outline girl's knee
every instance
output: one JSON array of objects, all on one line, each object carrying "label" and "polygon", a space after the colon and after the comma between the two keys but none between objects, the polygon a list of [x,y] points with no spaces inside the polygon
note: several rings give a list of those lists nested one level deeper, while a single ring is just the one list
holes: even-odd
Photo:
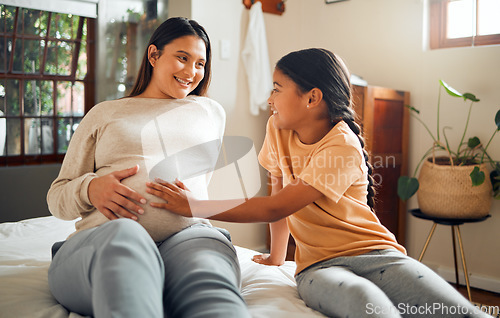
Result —
[{"label": "girl's knee", "polygon": [[[329,316],[344,316],[348,314],[358,317],[366,317],[370,308],[384,308],[388,311],[394,311],[394,305],[384,292],[370,281],[361,277],[354,275],[339,275],[336,277],[320,275],[310,275],[302,277],[298,286],[298,290],[300,296],[308,306]],[[376,315],[370,317],[379,317]],[[386,317],[393,317],[389,315]],[[398,315],[393,316],[398,317]]]}]

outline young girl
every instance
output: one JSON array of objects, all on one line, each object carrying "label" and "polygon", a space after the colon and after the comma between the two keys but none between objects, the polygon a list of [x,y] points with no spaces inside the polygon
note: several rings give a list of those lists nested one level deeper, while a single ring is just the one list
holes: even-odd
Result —
[{"label": "young girl", "polygon": [[296,278],[299,294],[308,306],[331,317],[398,317],[402,316],[479,317],[488,315],[480,312],[450,285],[427,267],[406,255],[405,250],[379,221],[373,209],[374,195],[370,166],[359,127],[355,122],[351,102],[351,91],[348,71],[338,56],[324,49],[308,49],[290,53],[279,60],[273,74],[274,90],[268,101],[273,113],[268,123],[265,140],[258,160],[272,175],[272,194],[268,197],[255,197],[236,207],[216,215],[210,203],[195,202],[190,198],[188,202],[186,189],[182,183],[148,183],[149,192],[164,199],[163,203],[150,204],[186,216],[191,216],[190,204],[196,204],[196,215],[213,219],[234,222],[271,222],[271,253],[253,258],[257,262],[270,265],[281,265],[284,261],[289,229],[296,242],[295,260],[297,265]]},{"label": "young girl", "polygon": [[[136,84],[127,98],[103,102],[93,108],[84,118],[73,136],[59,174],[49,190],[47,198],[50,211],[57,217],[67,220],[81,218],[76,224],[76,231],[66,241],[53,246],[53,258],[48,275],[50,289],[54,297],[69,310],[85,316],[102,317],[189,317],[250,317],[239,291],[240,283],[240,270],[235,250],[226,231],[214,228],[206,220],[182,217],[150,206],[146,202],[156,199],[145,191],[145,181],[158,175],[152,175],[154,169],[163,173],[179,173],[177,163],[183,159],[169,154],[182,153],[182,149],[222,138],[225,118],[224,110],[218,103],[205,97],[210,78],[211,48],[206,30],[195,21],[182,18],[171,18],[161,24],[153,34],[144,55]],[[199,178],[195,189],[207,188],[206,180]],[[166,164],[162,164],[166,158],[171,158]]]}]

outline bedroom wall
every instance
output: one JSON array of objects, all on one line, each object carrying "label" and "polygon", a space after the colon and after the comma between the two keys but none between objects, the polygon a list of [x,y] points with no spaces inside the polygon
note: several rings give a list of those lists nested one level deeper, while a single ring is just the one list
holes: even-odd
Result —
[{"label": "bedroom wall", "polygon": [[0,168],[0,222],[13,222],[23,219],[50,215],[46,202],[46,195],[52,181],[57,177],[60,167],[59,163],[49,165],[31,166],[5,167]]},{"label": "bedroom wall", "polygon": [[[352,72],[364,78],[371,85],[383,86],[409,91],[411,95],[411,104],[421,110],[421,115],[429,127],[436,127],[436,110],[439,78],[444,80],[461,92],[472,92],[482,100],[474,109],[468,133],[478,136],[485,143],[494,131],[493,118],[500,105],[500,46],[446,49],[429,51],[424,47],[427,10],[427,2],[423,0],[380,0],[376,1],[362,0],[350,0],[326,5],[323,0],[295,0],[286,2],[286,12],[281,16],[265,14],[270,56],[272,63],[291,50],[309,47],[325,47],[341,55]],[[500,241],[497,234],[500,226],[500,201],[494,201],[491,210],[491,218],[484,222],[476,224],[464,224],[461,229],[472,286],[500,292],[500,273],[498,269],[500,254],[492,251],[500,251]],[[438,226],[423,261],[448,279],[454,280],[450,227]],[[456,130],[448,132],[451,143],[457,144],[459,135],[466,119],[466,107],[459,102],[442,98],[441,126],[454,126]],[[418,257],[432,223],[409,216],[407,227],[407,248],[410,256]],[[420,157],[430,145],[431,139],[417,121],[412,118],[410,130],[410,171],[414,170]],[[499,140],[497,136],[489,151],[493,158],[500,160]],[[418,208],[416,199],[410,199],[408,208]],[[460,279],[464,283],[462,274]]]}]

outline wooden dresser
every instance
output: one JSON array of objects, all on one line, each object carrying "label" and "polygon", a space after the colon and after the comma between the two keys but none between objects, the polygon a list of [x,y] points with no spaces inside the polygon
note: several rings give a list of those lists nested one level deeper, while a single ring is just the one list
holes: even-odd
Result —
[{"label": "wooden dresser", "polygon": [[[374,86],[353,86],[353,99],[355,110],[358,116],[358,122],[362,127],[367,149],[370,155],[370,161],[374,167],[374,177],[377,192],[375,210],[379,219],[396,237],[400,244],[405,245],[406,203],[398,198],[397,191],[397,182],[400,175],[407,175],[408,163],[409,117],[408,105],[410,96],[409,92]],[[287,260],[293,260],[295,248],[295,241],[290,237],[287,256]]]}]

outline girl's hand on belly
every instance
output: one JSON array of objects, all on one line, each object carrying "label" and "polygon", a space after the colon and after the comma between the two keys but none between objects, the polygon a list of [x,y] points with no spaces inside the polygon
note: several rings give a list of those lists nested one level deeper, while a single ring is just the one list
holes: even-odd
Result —
[{"label": "girl's hand on belly", "polygon": [[[178,180],[176,180],[175,184],[170,183],[157,179],[154,180],[158,183],[147,182],[146,184],[147,188],[146,191],[151,194],[164,200],[164,203],[149,203],[152,207],[164,209],[186,217],[191,217],[190,200],[188,197],[188,190],[183,183]],[[192,203],[194,201],[191,199]]]},{"label": "girl's hand on belly", "polygon": [[113,172],[103,176],[93,179],[88,186],[88,197],[93,206],[109,219],[111,220],[116,219],[120,216],[137,220],[137,216],[129,211],[133,211],[139,214],[143,214],[144,210],[133,201],[146,204],[146,199],[135,191],[121,183],[121,180],[135,175],[139,171],[139,167],[137,164],[135,167]]}]

